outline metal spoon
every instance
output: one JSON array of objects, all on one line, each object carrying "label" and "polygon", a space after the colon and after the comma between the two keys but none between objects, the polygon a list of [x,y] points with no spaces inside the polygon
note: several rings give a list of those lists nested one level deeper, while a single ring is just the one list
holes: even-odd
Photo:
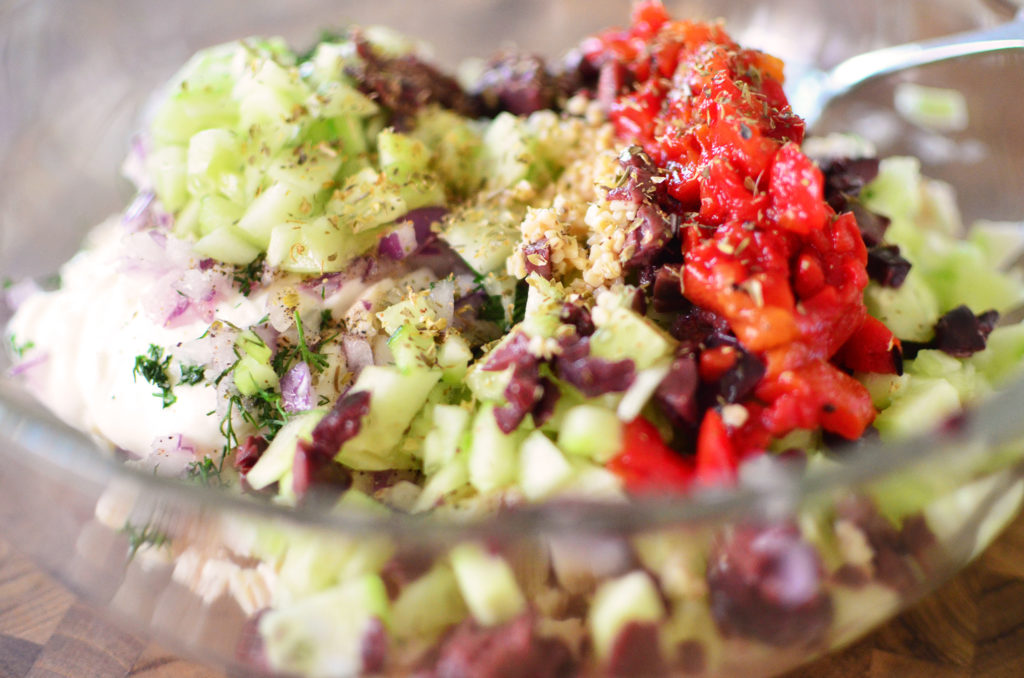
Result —
[{"label": "metal spoon", "polygon": [[1024,48],[1024,9],[1010,21],[993,27],[959,33],[939,38],[903,44],[866,52],[850,58],[827,71],[812,69],[785,86],[793,111],[804,118],[808,129],[812,129],[830,103],[871,79],[907,69],[969,55]]}]

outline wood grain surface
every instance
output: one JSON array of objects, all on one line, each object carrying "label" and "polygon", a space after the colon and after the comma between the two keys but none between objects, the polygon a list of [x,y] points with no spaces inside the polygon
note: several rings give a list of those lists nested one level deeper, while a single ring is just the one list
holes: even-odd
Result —
[{"label": "wood grain surface", "polygon": [[[1024,677],[1024,518],[1018,518],[994,545],[966,570],[907,612],[849,648],[788,674],[785,678],[1019,678]],[[110,624],[45,574],[5,542],[0,539],[0,678],[222,678],[223,674],[179,658],[159,647]]]}]

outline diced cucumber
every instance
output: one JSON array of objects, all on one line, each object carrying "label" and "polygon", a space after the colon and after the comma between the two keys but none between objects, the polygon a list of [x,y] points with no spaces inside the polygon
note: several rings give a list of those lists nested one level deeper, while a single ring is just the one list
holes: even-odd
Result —
[{"label": "diced cucumber", "polygon": [[949,243],[945,256],[928,256],[922,261],[929,283],[939,302],[940,310],[944,312],[964,303],[977,313],[993,308],[1003,313],[1024,301],[1024,287],[1020,280],[988,266],[985,253],[978,246],[968,242],[955,241]]},{"label": "diced cucumber", "polygon": [[651,321],[629,309],[620,306],[607,311],[607,319],[602,322],[591,337],[591,355],[614,361],[632,359],[637,370],[648,368],[660,360],[672,354],[676,343],[674,339]]},{"label": "diced cucumber", "polygon": [[309,199],[314,199],[318,194],[334,187],[334,177],[343,164],[344,158],[338,153],[329,154],[316,149],[299,147],[285,151],[272,160],[266,170],[266,175],[271,182],[284,184],[293,187]]},{"label": "diced cucumber", "polygon": [[615,474],[601,466],[578,457],[574,457],[569,460],[575,470],[565,485],[557,492],[561,498],[592,502],[623,503],[629,502],[623,487],[621,479]]},{"label": "diced cucumber", "polygon": [[287,549],[279,571],[279,576],[291,599],[299,599],[335,586],[349,579],[373,573],[380,569],[393,553],[394,547],[386,541],[379,539],[353,539],[310,532],[289,536]]},{"label": "diced cucumber", "polygon": [[187,186],[187,147],[174,145],[156,149],[147,156],[146,163],[147,171],[153,182],[154,190],[164,207],[170,212],[175,212],[181,209],[189,199],[189,194]]},{"label": "diced cucumber", "polygon": [[894,105],[897,112],[906,119],[922,127],[942,132],[958,131],[966,128],[968,121],[968,114],[966,100],[961,92],[956,89],[929,87],[905,81],[897,86],[894,95]]},{"label": "diced cucumber", "polygon": [[484,134],[481,161],[481,169],[487,180],[488,187],[494,190],[510,188],[523,179],[539,185],[550,179],[550,172],[538,153],[536,141],[527,128],[525,120],[504,111],[494,118]]},{"label": "diced cucumber", "polygon": [[205,235],[194,244],[194,250],[201,255],[234,265],[245,265],[255,260],[260,255],[260,250],[249,242],[237,227],[230,225],[223,225]]},{"label": "diced cucumber", "polygon": [[468,342],[459,334],[448,334],[438,348],[437,355],[437,364],[443,371],[443,379],[446,383],[458,384],[463,382],[468,370],[469,363],[473,358],[472,351]]},{"label": "diced cucumber", "polygon": [[420,175],[428,171],[431,157],[428,149],[424,143],[408,135],[396,132],[391,128],[381,131],[377,136],[377,145],[380,169],[390,180],[398,184],[403,184],[416,175]]},{"label": "diced cucumber", "polygon": [[253,243],[265,249],[269,244],[274,228],[291,221],[304,218],[304,204],[311,210],[312,196],[301,191],[286,183],[273,183],[255,197],[238,223],[238,227],[244,231]]},{"label": "diced cucumber", "polygon": [[898,156],[886,158],[881,161],[877,177],[861,190],[859,198],[866,208],[897,221],[912,220],[921,210],[920,169],[920,161],[915,158]]},{"label": "diced cucumber", "polygon": [[472,427],[472,437],[468,461],[469,482],[480,492],[488,492],[511,485],[516,480],[518,463],[517,454],[518,441],[516,433],[506,434],[500,430],[495,419],[493,404],[481,407],[474,419]]},{"label": "diced cucumber", "polygon": [[919,377],[910,381],[907,386],[894,395],[892,405],[878,415],[874,422],[875,427],[886,437],[902,437],[927,430],[937,425],[944,419],[960,410],[961,402],[956,388],[945,379],[937,378]]},{"label": "diced cucumber", "polygon": [[245,355],[238,360],[232,372],[236,388],[243,396],[251,396],[261,391],[271,389],[277,386],[279,379],[272,367],[255,359],[249,355]]},{"label": "diced cucumber", "polygon": [[485,370],[481,368],[486,361],[477,361],[468,371],[466,375],[466,385],[479,401],[501,401],[505,399],[504,392],[511,380],[513,369],[511,367],[501,371]]},{"label": "diced cucumber", "polygon": [[944,379],[956,388],[960,401],[965,402],[971,401],[988,393],[990,388],[983,377],[979,375],[972,364],[960,360],[941,351],[928,349],[919,351],[915,359],[906,365],[906,370],[916,378],[918,376]]},{"label": "diced cucumber", "polygon": [[394,221],[407,212],[409,208],[401,194],[398,186],[388,181],[383,173],[379,173],[371,168],[365,168],[348,178],[343,186],[332,195],[325,208],[327,214],[338,217],[340,227],[349,229],[355,233],[376,229],[380,226]]},{"label": "diced cucumber", "polygon": [[441,236],[474,271],[480,274],[485,274],[498,270],[504,270],[506,260],[511,254],[520,237],[518,228],[524,213],[523,209],[491,208],[472,206],[454,211],[444,221],[441,228]]},{"label": "diced cucumber", "polygon": [[866,388],[876,409],[881,410],[886,408],[891,404],[893,396],[908,383],[909,379],[907,375],[884,374],[878,373],[860,373],[856,375],[858,379]]},{"label": "diced cucumber", "polygon": [[200,207],[200,201],[193,199],[187,202],[183,208],[179,211],[174,220],[173,233],[176,237],[187,239],[198,236],[199,228],[198,219]]},{"label": "diced cucumber", "polygon": [[567,482],[573,473],[573,469],[557,446],[540,431],[533,431],[522,443],[519,453],[519,463],[518,486],[529,500],[537,501],[547,498]]},{"label": "diced cucumber", "polygon": [[363,639],[377,619],[388,627],[390,618],[387,592],[383,582],[378,575],[367,575],[341,583],[336,587],[281,608],[269,610],[259,618],[259,630],[270,666],[278,671],[311,676],[355,676],[364,672]]},{"label": "diced cucumber", "polygon": [[437,365],[437,348],[432,335],[418,330],[411,324],[405,324],[400,327],[389,336],[388,343],[396,366],[403,371],[428,369]]},{"label": "diced cucumber", "polygon": [[430,476],[413,508],[413,513],[419,513],[433,509],[444,497],[466,486],[468,482],[468,473],[466,459],[468,455],[464,452],[458,452],[446,465]]},{"label": "diced cucumber", "polygon": [[968,237],[968,241],[981,248],[990,268],[1001,270],[1018,259],[1024,252],[1024,222],[1011,222],[977,221],[971,227]]},{"label": "diced cucumber", "polygon": [[635,571],[616,579],[605,582],[598,589],[594,596],[588,617],[588,624],[594,644],[595,652],[600,659],[608,659],[614,643],[618,635],[629,623],[641,622],[657,623],[665,617],[665,611],[660,596],[649,575],[641,571]]},{"label": "diced cucumber", "polygon": [[470,412],[458,405],[439,405],[434,406],[433,413],[433,426],[423,442],[423,469],[428,476],[438,472],[442,467],[450,463],[454,459],[470,420]]},{"label": "diced cucumber", "polygon": [[348,80],[343,69],[359,62],[355,44],[349,40],[327,41],[319,43],[316,47],[311,58],[307,63],[308,67],[304,71],[308,80],[319,88],[335,82]]},{"label": "diced cucumber", "polygon": [[934,334],[934,326],[940,316],[938,300],[918,270],[912,267],[902,286],[898,288],[884,287],[875,283],[869,284],[865,290],[864,300],[869,314],[879,319],[900,339],[909,341],[928,342]]},{"label": "diced cucumber", "polygon": [[432,174],[418,174],[397,185],[398,194],[404,202],[407,210],[430,206],[443,206],[447,204],[447,200],[442,183]]},{"label": "diced cucumber", "polygon": [[307,105],[313,115],[323,118],[335,118],[351,116],[362,118],[376,114],[379,110],[379,106],[372,100],[346,82],[336,79],[322,81],[318,87],[316,93],[309,101]]},{"label": "diced cucumber", "polygon": [[354,235],[344,228],[335,225],[333,217],[322,216],[308,222],[279,224],[272,229],[267,250],[267,263],[283,270],[297,273],[316,274],[343,270],[352,259],[368,249],[377,240],[373,233]]},{"label": "diced cucumber", "polygon": [[[232,226],[237,223],[245,212],[245,208],[221,195],[206,195],[200,201],[199,205],[198,220],[199,234],[205,236],[220,228],[227,226]],[[246,236],[244,241],[249,242]],[[258,254],[260,249],[256,249]]]},{"label": "diced cucumber", "polygon": [[634,420],[640,413],[670,371],[671,361],[667,359],[659,363],[638,371],[633,382],[623,394],[616,410],[616,414],[620,420],[627,422]]},{"label": "diced cucumber", "polygon": [[246,476],[247,483],[255,490],[260,490],[279,480],[284,474],[292,468],[296,447],[300,439],[310,440],[310,433],[326,412],[322,409],[314,410],[291,419],[283,426]]},{"label": "diced cucumber", "polygon": [[1002,384],[1012,377],[1019,375],[1024,367],[1024,323],[997,327],[992,331],[988,338],[986,348],[967,359],[991,384],[996,385]]},{"label": "diced cucumber", "polygon": [[206,129],[233,128],[239,120],[239,112],[238,105],[228,97],[217,93],[179,89],[164,100],[157,108],[150,126],[154,141],[160,144],[185,144],[196,133]]},{"label": "diced cucumber", "polygon": [[474,619],[482,626],[495,626],[511,620],[526,610],[526,602],[515,579],[512,569],[502,557],[476,544],[463,543],[450,551],[450,562],[461,593]]},{"label": "diced cucumber", "polygon": [[559,447],[569,454],[586,457],[603,464],[618,454],[622,447],[623,427],[622,422],[614,411],[597,405],[582,404],[567,410],[561,424],[558,439]]},{"label": "diced cucumber", "polygon": [[389,334],[396,332],[402,325],[408,325],[421,330],[437,327],[438,321],[438,306],[430,296],[430,290],[421,290],[376,314],[383,328]]},{"label": "diced cucumber", "polygon": [[195,134],[189,139],[187,155],[187,184],[189,192],[196,197],[217,191],[220,185],[220,177],[224,174],[235,174],[241,171],[242,161],[239,140],[232,131],[224,129],[206,129]]},{"label": "diced cucumber", "polygon": [[459,590],[457,581],[450,567],[442,563],[438,563],[428,572],[406,586],[392,604],[392,630],[396,638],[412,640],[419,639],[434,639],[449,627],[463,620],[469,612]]},{"label": "diced cucumber", "polygon": [[478,123],[467,119],[452,112],[435,107],[426,107],[417,114],[417,123],[412,134],[424,142],[435,153],[435,167],[448,186],[460,195],[465,196],[479,189],[483,178],[477,170],[482,144],[481,132]]},{"label": "diced cucumber", "polygon": [[439,370],[411,370],[404,372],[395,367],[371,365],[363,368],[352,388],[352,392],[366,391],[370,393],[369,411],[362,421],[359,433],[344,444],[336,457],[337,461],[352,468],[369,471],[408,468],[414,465],[408,455],[395,449],[416,414],[426,401],[429,394],[441,376]]}]

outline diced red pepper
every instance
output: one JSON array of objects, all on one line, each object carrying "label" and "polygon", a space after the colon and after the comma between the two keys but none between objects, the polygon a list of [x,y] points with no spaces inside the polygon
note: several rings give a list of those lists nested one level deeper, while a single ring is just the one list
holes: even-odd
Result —
[{"label": "diced red pepper", "polygon": [[888,374],[902,374],[902,349],[899,339],[880,321],[869,314],[860,326],[839,350],[835,357],[836,362],[852,371]]},{"label": "diced red pepper", "polygon": [[716,485],[730,482],[734,479],[738,463],[738,457],[720,413],[714,409],[708,409],[698,431],[696,465],[696,480],[703,485]]},{"label": "diced red pepper", "polygon": [[[650,423],[640,419],[626,427],[632,442],[608,465],[627,480],[627,487],[642,491],[671,469],[681,478],[696,475],[698,482],[718,482],[733,476],[738,460],[796,428],[822,428],[850,438],[859,436],[876,415],[864,386],[836,367],[888,373],[899,370],[899,343],[882,323],[868,316],[863,301],[867,251],[852,213],[836,215],[823,198],[823,174],[801,150],[804,122],[794,116],[783,91],[783,62],[757,51],[740,49],[718,25],[670,20],[660,2],[644,1],[635,6],[632,28],[605,32],[585,45],[586,58],[597,68],[613,59],[632,75],[637,84],[609,105],[609,117],[620,137],[642,145],[653,161],[665,170],[667,193],[679,202],[668,210],[687,217],[681,232],[683,294],[693,305],[722,317],[742,345],[766,364],[765,374],[746,403],[748,418],[742,426],[727,427],[716,409],[708,410],[699,426],[695,467],[666,447]],[[717,380],[734,364],[727,348],[704,349],[700,358],[700,376],[704,382]]]},{"label": "diced red pepper", "polygon": [[628,491],[635,494],[643,494],[685,491],[692,481],[694,473],[693,462],[665,445],[656,427],[643,417],[639,417],[624,426],[623,450],[606,464],[606,468],[622,478]]}]

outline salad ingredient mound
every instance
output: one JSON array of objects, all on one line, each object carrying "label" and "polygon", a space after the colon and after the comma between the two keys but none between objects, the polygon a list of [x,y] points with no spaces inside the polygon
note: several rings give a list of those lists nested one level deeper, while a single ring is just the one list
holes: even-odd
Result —
[{"label": "salad ingredient mound", "polygon": [[[408,39],[383,29],[352,29],[298,55],[277,39],[251,39],[202,50],[168,83],[124,167],[139,193],[123,214],[95,228],[82,252],[62,268],[60,289],[28,295],[7,328],[20,376],[58,415],[129,456],[129,464],[286,505],[474,516],[540,501],[628,502],[631,496],[702,491],[772,474],[774,457],[840,460],[843,447],[869,437],[899,438],[938,425],[1015,372],[1024,358],[1024,327],[999,321],[1024,300],[1024,283],[1005,269],[1022,243],[1008,227],[983,223],[964,238],[950,187],[922,177],[914,158],[877,159],[864,143],[810,140],[786,101],[780,60],[736,44],[720,25],[671,19],[659,2],[640,2],[627,29],[610,29],[585,40],[557,67],[516,51],[497,54],[468,84],[439,72]],[[504,675],[518,661],[530,675],[563,675],[596,660],[616,675],[655,673],[674,661],[705,668],[723,660],[723,637],[775,646],[823,643],[840,608],[825,583],[837,573],[909,591],[913,536],[932,535],[922,510],[939,489],[925,488],[910,497],[884,492],[833,517],[846,536],[836,547],[804,522],[740,527],[716,540],[708,557],[681,557],[693,536],[604,543],[600,559],[620,564],[596,574],[570,549],[552,543],[546,608],[501,553],[464,543],[424,571],[407,572],[387,538],[339,542],[236,525],[230,555],[159,539],[132,554],[174,549],[175,577],[209,597],[228,589],[258,627],[260,661],[275,669],[314,675],[350,675],[421,663],[423,640],[438,641],[437,675]],[[131,525],[110,498],[96,512],[115,528]],[[670,639],[680,657],[660,656]]]}]

